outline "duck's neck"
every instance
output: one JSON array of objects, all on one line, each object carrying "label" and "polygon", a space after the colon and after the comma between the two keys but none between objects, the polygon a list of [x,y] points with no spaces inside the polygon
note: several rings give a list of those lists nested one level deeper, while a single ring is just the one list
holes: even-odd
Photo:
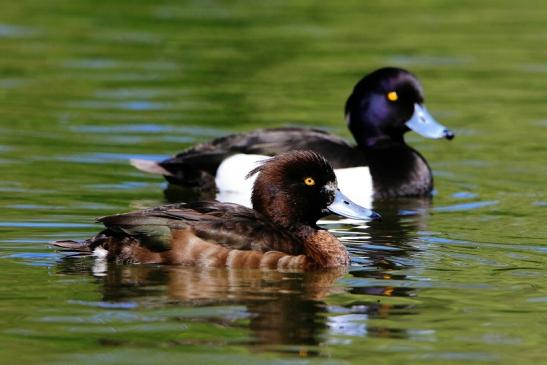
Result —
[{"label": "duck's neck", "polygon": [[370,172],[372,178],[374,191],[374,198],[379,199],[400,196],[425,196],[431,193],[433,186],[433,179],[430,168],[425,160],[418,152],[407,145],[402,138],[398,141],[391,139],[383,139],[375,141],[366,140],[370,143],[364,144],[359,144],[358,148],[363,151],[368,163]]},{"label": "duck's neck", "polygon": [[349,264],[349,255],[346,249],[338,239],[328,231],[305,225],[303,225],[293,230],[294,234],[300,238],[304,244],[304,253],[308,258],[313,266],[325,268],[344,266]]}]

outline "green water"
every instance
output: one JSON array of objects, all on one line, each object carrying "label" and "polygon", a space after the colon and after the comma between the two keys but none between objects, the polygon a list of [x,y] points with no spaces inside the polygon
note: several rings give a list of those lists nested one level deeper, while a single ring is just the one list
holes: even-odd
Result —
[{"label": "green water", "polygon": [[[163,364],[282,364],[538,364],[546,362],[547,312],[547,196],[545,189],[547,174],[547,58],[547,3],[536,1],[346,1],[342,2],[286,1],[42,1],[22,0],[2,3],[0,21],[0,363]],[[349,273],[270,273],[147,266],[110,266],[105,272],[91,259],[69,257],[52,249],[46,242],[62,238],[82,239],[98,231],[94,217],[163,203],[162,180],[136,171],[126,163],[129,157],[161,158],[192,144],[231,132],[266,126],[295,125],[318,126],[349,138],[342,115],[343,104],[354,83],[365,73],[386,64],[407,68],[417,74],[424,84],[428,108],[437,119],[457,132],[455,141],[430,141],[408,133],[407,140],[427,157],[435,173],[437,194],[432,201],[403,200],[375,205],[384,216],[384,223],[361,227],[331,226],[351,250],[353,263]]]}]

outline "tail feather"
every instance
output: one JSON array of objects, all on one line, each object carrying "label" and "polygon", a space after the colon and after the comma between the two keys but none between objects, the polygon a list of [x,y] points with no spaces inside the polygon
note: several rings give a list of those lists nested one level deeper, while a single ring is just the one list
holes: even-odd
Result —
[{"label": "tail feather", "polygon": [[51,242],[51,245],[67,250],[72,251],[84,253],[91,253],[98,247],[110,241],[111,237],[108,233],[108,230],[104,230],[95,236],[90,238],[83,241],[66,240],[62,240]]},{"label": "tail feather", "polygon": [[92,251],[88,241],[82,241],[64,240],[61,240],[57,241],[51,242],[52,245],[58,247],[68,250],[73,251],[83,252],[87,252],[91,253]]},{"label": "tail feather", "polygon": [[130,159],[130,164],[139,170],[144,172],[166,176],[173,176],[173,174],[158,164],[158,162],[149,160],[139,159]]}]

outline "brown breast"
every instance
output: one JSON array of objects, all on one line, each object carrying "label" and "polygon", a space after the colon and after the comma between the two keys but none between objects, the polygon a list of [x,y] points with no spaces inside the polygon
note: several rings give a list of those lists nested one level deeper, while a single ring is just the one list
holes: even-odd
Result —
[{"label": "brown breast", "polygon": [[329,268],[348,265],[350,261],[349,255],[346,249],[336,237],[326,230],[313,230],[307,234],[304,240],[305,244],[305,253],[313,263],[315,267]]}]

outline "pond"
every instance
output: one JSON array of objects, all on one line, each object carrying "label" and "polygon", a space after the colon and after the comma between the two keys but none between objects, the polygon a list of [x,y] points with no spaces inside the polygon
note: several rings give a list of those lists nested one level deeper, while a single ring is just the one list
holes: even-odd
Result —
[{"label": "pond", "polygon": [[[547,333],[547,196],[545,186],[547,178],[547,64],[545,56],[547,4],[534,1],[464,1],[316,2],[307,0],[258,2],[242,1],[127,1],[55,0],[44,2],[22,0],[3,4],[0,16],[0,157],[0,361],[39,364],[165,364],[169,363],[246,364],[464,364],[471,363],[536,364],[544,362]],[[91,258],[70,256],[47,245],[54,239],[85,239],[99,230],[95,217],[163,204],[163,179],[138,172],[127,163],[129,158],[161,159],[196,143],[233,132],[273,126],[314,126],[350,139],[343,116],[343,105],[355,82],[366,73],[386,64],[410,69],[423,81],[429,112],[458,135],[453,141],[427,140],[411,132],[405,140],[426,157],[434,172],[436,190],[433,199],[401,199],[374,203],[374,208],[384,216],[384,222],[353,226],[335,222],[327,226],[344,241],[353,258],[349,272],[288,273],[141,265],[110,265],[105,268]]]}]

